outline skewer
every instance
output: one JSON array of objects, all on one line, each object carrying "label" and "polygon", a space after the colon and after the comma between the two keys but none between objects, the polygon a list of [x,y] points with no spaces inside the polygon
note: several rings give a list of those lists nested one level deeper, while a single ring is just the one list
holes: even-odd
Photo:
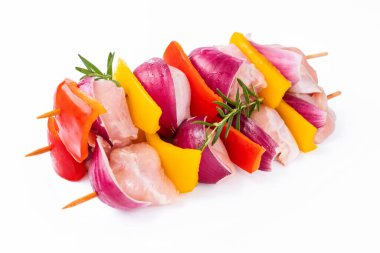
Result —
[{"label": "skewer", "polygon": [[91,192],[93,193],[88,194],[73,201],[63,207],[62,209],[65,209],[70,208],[85,202],[90,200],[96,197],[97,197],[97,193],[95,192]]},{"label": "skewer", "polygon": [[45,113],[38,116],[37,115],[37,119],[47,118],[50,117],[55,116],[59,114],[60,114],[60,109],[58,108],[56,109],[55,109],[51,111]]},{"label": "skewer", "polygon": [[341,91],[337,91],[332,93],[328,95],[327,96],[328,101],[329,100],[336,97],[341,95],[343,93]]},{"label": "skewer", "polygon": [[322,52],[314,54],[306,55],[306,59],[310,59],[317,58],[325,56],[329,55],[328,54],[328,52]]},{"label": "skewer", "polygon": [[49,146],[46,146],[35,150],[25,155],[25,157],[28,157],[38,155],[51,151],[51,147],[52,148],[49,144]]}]

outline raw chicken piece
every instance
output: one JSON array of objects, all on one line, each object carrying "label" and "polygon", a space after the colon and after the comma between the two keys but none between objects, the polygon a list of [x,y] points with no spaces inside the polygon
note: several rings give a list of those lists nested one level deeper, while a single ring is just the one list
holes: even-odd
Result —
[{"label": "raw chicken piece", "polygon": [[171,203],[177,199],[179,195],[174,185],[166,175],[161,167],[161,161],[156,151],[151,146],[146,143],[141,143],[137,144],[133,144],[129,146],[112,150],[110,157],[110,164],[116,180],[122,191],[137,200],[151,202],[155,205],[159,205]]},{"label": "raw chicken piece", "polygon": [[118,87],[111,81],[101,79],[94,82],[94,97],[104,106],[107,111],[105,114],[100,115],[100,117],[111,141],[115,147],[122,147],[131,143],[131,141],[137,138],[138,129],[134,125],[131,118],[126,100],[124,91],[122,88]]},{"label": "raw chicken piece", "polygon": [[257,93],[263,88],[268,87],[264,77],[260,71],[256,68],[254,64],[250,63],[246,56],[241,52],[239,48],[232,44],[231,44],[227,46],[219,46],[217,47],[220,51],[233,57],[238,58],[244,61],[240,67],[234,79],[234,82],[231,87],[228,97],[235,101],[238,86],[241,93],[241,101],[244,101],[244,96],[238,83],[237,78],[241,79],[250,89],[254,89]]},{"label": "raw chicken piece", "polygon": [[322,127],[318,129],[316,134],[314,138],[314,142],[317,144],[319,144],[323,142],[326,138],[332,134],[335,129],[335,123],[336,117],[334,111],[329,108],[327,110],[327,117],[326,124]]},{"label": "raw chicken piece", "polygon": [[280,146],[277,148],[278,154],[276,159],[280,162],[285,165],[292,161],[297,157],[299,153],[299,149],[295,140],[289,130],[280,116],[277,111],[269,107],[263,105],[260,107],[260,111],[256,111],[250,116],[258,126],[265,130],[267,134],[273,138],[273,140]]},{"label": "raw chicken piece", "polygon": [[[111,145],[117,147],[121,147],[129,144],[137,138],[138,129],[134,125],[131,118],[125,96],[124,90],[121,88],[116,86],[112,81],[104,80],[105,79],[96,80],[92,77],[86,77],[79,82],[78,85],[79,89],[88,95],[100,102],[106,110],[106,113],[100,115],[93,124],[91,129],[92,133],[101,136]],[[92,146],[94,146],[94,137],[92,143],[88,143]]]},{"label": "raw chicken piece", "polygon": [[191,94],[190,85],[188,80],[184,73],[178,69],[169,65],[168,65],[174,85],[175,98],[176,102],[176,108],[177,126],[178,126],[186,119],[190,117],[190,106]]}]

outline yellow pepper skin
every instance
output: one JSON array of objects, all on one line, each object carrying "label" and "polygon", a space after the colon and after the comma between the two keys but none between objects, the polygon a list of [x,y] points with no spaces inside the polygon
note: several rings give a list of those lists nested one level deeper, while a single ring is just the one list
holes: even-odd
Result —
[{"label": "yellow pepper skin", "polygon": [[264,76],[268,86],[260,91],[260,97],[264,98],[264,104],[272,108],[276,108],[280,103],[286,91],[291,87],[291,83],[281,74],[279,70],[270,63],[262,54],[258,52],[244,36],[243,34],[235,32],[231,37],[230,43],[236,45],[249,60],[250,62],[254,64],[257,68]]},{"label": "yellow pepper skin", "polygon": [[191,192],[195,188],[198,183],[198,174],[201,157],[201,151],[194,149],[185,149],[175,146],[160,139],[159,134],[146,134],[146,138],[148,143],[157,151],[160,157],[162,165],[166,175],[169,177],[180,193]]},{"label": "yellow pepper skin", "polygon": [[132,120],[137,127],[147,133],[152,134],[156,133],[160,128],[159,124],[159,120],[163,111],[161,109],[146,91],[138,80],[134,75],[126,64],[122,59],[119,59],[117,67],[113,77],[113,79],[120,83],[121,86],[124,90],[127,96],[127,101]]},{"label": "yellow pepper skin", "polygon": [[282,118],[294,137],[297,143],[300,150],[304,152],[308,152],[313,150],[318,147],[314,144],[314,137],[317,131],[315,127],[304,118],[294,109],[284,101],[282,100],[279,105],[276,109]]}]

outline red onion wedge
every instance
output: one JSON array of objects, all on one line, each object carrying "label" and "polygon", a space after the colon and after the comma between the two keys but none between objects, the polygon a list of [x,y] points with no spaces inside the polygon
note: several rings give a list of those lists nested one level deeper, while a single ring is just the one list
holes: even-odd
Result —
[{"label": "red onion wedge", "polygon": [[[317,132],[314,138],[314,143],[318,144],[322,143],[325,139],[333,133],[335,128],[335,121],[336,119],[335,114],[328,105],[328,99],[325,93],[321,87],[321,93],[303,94],[290,93],[285,96],[284,99],[288,103],[303,116],[312,124],[317,128]],[[304,109],[301,107],[299,102],[300,100],[302,104],[306,104]],[[290,95],[292,97],[289,99]]]},{"label": "red onion wedge", "polygon": [[[192,51],[189,57],[194,66],[198,71],[207,84],[214,92],[218,89],[224,94],[233,100],[236,98],[237,91],[240,86],[237,81],[237,77],[244,82],[248,87],[257,91],[267,86],[263,75],[258,71],[254,65],[249,62],[247,58],[243,55],[237,47],[233,45],[228,45],[230,46],[208,47],[199,48]],[[242,95],[242,101],[244,101],[243,94]]]},{"label": "red onion wedge", "polygon": [[148,93],[162,109],[162,115],[160,119],[160,128],[159,133],[166,137],[172,137],[175,131],[182,121],[190,116],[190,100],[191,96],[189,83],[184,73],[177,69],[168,65],[161,58],[152,58],[139,66],[135,69],[134,73]]},{"label": "red onion wedge", "polygon": [[124,90],[121,88],[116,86],[112,81],[104,80],[94,80],[94,78],[89,77],[83,79],[78,85],[79,89],[80,89],[92,97],[96,99],[106,108],[107,112],[99,116],[92,126],[92,132],[103,137],[106,141],[116,147],[122,147],[131,143],[137,136],[138,129],[134,125],[131,119],[127,103],[126,102]]},{"label": "red onion wedge", "polygon": [[134,199],[127,194],[122,191],[117,182],[115,178],[112,170],[110,166],[109,161],[103,147],[102,146],[100,137],[98,137],[92,158],[90,161],[89,170],[89,176],[90,182],[99,199],[106,204],[112,207],[125,210],[148,206],[152,203],[149,202],[141,201]]},{"label": "red onion wedge", "polygon": [[255,48],[269,60],[292,84],[292,86],[289,90],[290,92],[301,93],[312,93],[321,92],[318,86],[318,80],[316,72],[308,63],[306,58],[303,52],[297,48],[291,47],[285,47],[281,45],[264,45],[258,44],[252,41],[248,34],[247,38]]},{"label": "red onion wedge", "polygon": [[327,112],[321,109],[317,106],[307,101],[289,93],[286,93],[284,97],[283,96],[284,101],[290,105],[291,106],[308,121],[314,126],[318,129],[326,124],[327,116]]},{"label": "red onion wedge", "polygon": [[[203,183],[214,184],[234,173],[235,166],[230,159],[222,141],[218,140],[214,145],[210,144],[203,150],[199,169],[199,177],[198,182]],[[177,131],[173,141],[174,145],[185,148],[199,149],[203,144],[206,138],[206,130],[204,125],[196,124],[194,122],[199,120],[204,121],[206,117],[201,117],[193,117],[186,120],[181,124]]]},{"label": "red onion wedge", "polygon": [[265,171],[271,171],[271,164],[274,159],[278,153],[277,149],[279,146],[271,137],[250,118],[248,118],[241,114],[240,125],[240,131],[250,139],[261,146],[266,150],[262,156],[262,157],[259,169]]}]

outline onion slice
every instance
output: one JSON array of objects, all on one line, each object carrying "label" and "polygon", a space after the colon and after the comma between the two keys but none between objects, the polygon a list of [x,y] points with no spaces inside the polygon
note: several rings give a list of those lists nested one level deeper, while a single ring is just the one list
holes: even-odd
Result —
[{"label": "onion slice", "polygon": [[244,60],[239,59],[222,52],[216,48],[212,47],[202,47],[194,50],[190,53],[189,57],[194,66],[198,71],[209,87],[215,92],[219,89],[222,93],[228,96],[236,74],[241,66],[243,64]]},{"label": "onion slice", "polygon": [[133,72],[145,89],[154,100],[158,104],[162,110],[162,114],[160,120],[160,130],[157,132],[166,137],[172,137],[179,124],[186,118],[190,117],[190,100],[191,96],[189,83],[185,75],[179,70],[166,64],[161,58],[153,58],[138,66]]},{"label": "onion slice", "polygon": [[[218,139],[218,141],[213,145],[210,144],[203,150],[199,170],[199,177],[198,181],[201,183],[215,184],[229,175],[233,174],[235,165],[231,161],[222,141]],[[206,130],[204,125],[193,123],[196,121],[204,121],[206,117],[201,117],[199,116],[190,118],[184,121],[177,130],[176,135],[173,141],[174,145],[184,148],[200,149],[206,139]]]},{"label": "onion slice", "polygon": [[[257,93],[261,89],[266,87],[267,85],[263,75],[261,73],[242,53],[235,45],[227,45],[229,46],[207,47],[199,48],[192,51],[189,57],[194,66],[198,71],[209,87],[215,92],[219,89],[224,94],[232,100],[236,100],[236,94],[240,86],[237,80],[238,78],[245,83],[249,89],[254,89]],[[241,94],[242,101],[244,101],[244,95]]]},{"label": "onion slice", "polygon": [[320,128],[326,124],[327,116],[327,112],[321,109],[317,106],[313,104],[294,95],[287,93],[283,98],[285,102],[289,104],[291,106],[308,121],[314,126],[317,128]]},{"label": "onion slice", "polygon": [[123,192],[117,183],[110,166],[109,161],[102,145],[101,141],[101,137],[97,137],[96,144],[93,154],[92,158],[89,165],[89,177],[91,185],[100,200],[106,204],[114,208],[127,210],[150,205],[150,202],[139,201],[134,199]]},{"label": "onion slice", "polygon": [[248,118],[241,114],[240,123],[240,131],[250,139],[261,146],[266,150],[262,156],[262,157],[259,169],[265,171],[271,171],[271,164],[274,159],[278,153],[278,149],[279,145],[261,128],[250,118]]}]

